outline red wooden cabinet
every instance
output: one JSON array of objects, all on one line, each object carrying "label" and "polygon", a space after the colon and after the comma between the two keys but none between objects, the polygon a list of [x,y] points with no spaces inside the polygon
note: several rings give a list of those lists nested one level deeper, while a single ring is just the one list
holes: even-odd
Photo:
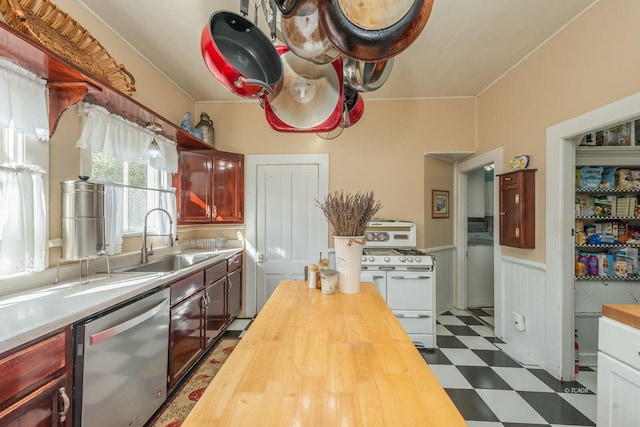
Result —
[{"label": "red wooden cabinet", "polygon": [[499,237],[501,245],[528,249],[535,249],[535,169],[526,169],[498,175],[500,180],[499,189]]},{"label": "red wooden cabinet", "polygon": [[196,151],[180,151],[179,169],[173,178],[173,184],[177,191],[178,224],[209,223],[244,223],[244,156],[240,154],[223,152],[216,150],[200,150]]},{"label": "red wooden cabinet", "polygon": [[228,277],[227,304],[227,308],[226,310],[228,322],[230,322],[240,313],[242,305],[242,254],[238,254],[228,260],[228,268],[229,272]]},{"label": "red wooden cabinet", "polygon": [[3,375],[0,390],[0,426],[27,426],[42,427],[71,425],[71,373],[71,346],[69,329],[66,329],[51,336],[6,353],[0,359],[0,371]]}]

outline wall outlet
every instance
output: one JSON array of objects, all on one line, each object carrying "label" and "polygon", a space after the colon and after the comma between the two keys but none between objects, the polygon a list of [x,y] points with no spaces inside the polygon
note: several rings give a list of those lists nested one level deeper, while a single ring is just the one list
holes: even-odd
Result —
[{"label": "wall outlet", "polygon": [[525,323],[524,316],[520,313],[514,312],[512,313],[515,326],[517,330],[522,332],[525,331]]}]

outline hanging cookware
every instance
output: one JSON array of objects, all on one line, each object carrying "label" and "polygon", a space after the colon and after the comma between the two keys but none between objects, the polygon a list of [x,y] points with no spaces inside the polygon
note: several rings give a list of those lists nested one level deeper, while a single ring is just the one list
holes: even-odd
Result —
[{"label": "hanging cookware", "polygon": [[360,96],[359,92],[345,84],[344,85],[344,92],[343,115],[340,124],[333,130],[326,132],[316,133],[321,138],[327,140],[331,140],[336,138],[341,135],[344,129],[353,125],[361,118],[364,112],[364,102],[362,96]]},{"label": "hanging cookware", "polygon": [[344,127],[349,127],[355,124],[362,116],[364,112],[364,100],[360,95],[358,91],[345,84],[344,87],[344,107],[346,114],[345,113]]},{"label": "hanging cookware", "polygon": [[399,54],[415,41],[424,28],[430,15],[434,0],[363,0],[359,1],[347,0],[323,0],[318,2],[319,18],[323,29],[327,37],[333,45],[345,55],[351,58],[364,61],[375,62],[390,58]]},{"label": "hanging cookware", "polygon": [[314,64],[295,55],[286,47],[278,47],[282,60],[284,77],[281,85],[273,95],[269,95],[264,98],[264,108],[267,121],[273,129],[283,132],[324,132],[335,129],[339,125],[342,118],[343,106],[343,95],[342,60],[339,58],[330,64]]},{"label": "hanging cookware", "polygon": [[331,62],[339,56],[340,52],[333,46],[324,33],[318,19],[318,11],[317,0],[298,0],[289,15],[282,15],[281,22],[281,29],[284,40],[289,48],[295,55],[319,64],[326,64]]},{"label": "hanging cookware", "polygon": [[275,86],[281,81],[283,73],[281,60],[273,45],[263,32],[248,20],[234,13],[225,11],[219,11],[212,14],[201,35],[201,50],[203,58],[210,72],[228,89],[235,94],[248,98],[258,98],[273,92]]},{"label": "hanging cookware", "polygon": [[343,59],[344,80],[346,84],[358,91],[363,92],[373,91],[379,89],[387,80],[393,68],[394,58],[390,58],[386,60],[374,62],[361,61],[348,58]]}]

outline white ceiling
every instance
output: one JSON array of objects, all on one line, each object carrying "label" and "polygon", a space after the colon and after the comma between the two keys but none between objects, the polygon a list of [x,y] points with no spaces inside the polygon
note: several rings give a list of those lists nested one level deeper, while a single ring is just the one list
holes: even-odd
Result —
[{"label": "white ceiling", "polygon": [[[380,89],[363,94],[366,99],[392,99],[477,96],[510,69],[598,0],[435,0],[431,16],[423,33],[408,49],[396,57],[390,77]],[[204,64],[200,51],[200,35],[214,10],[240,11],[240,0],[78,0],[109,26],[195,101],[243,101],[244,99],[228,91],[213,77]],[[258,10],[259,27],[265,24],[263,12]],[[249,19],[254,20],[254,10],[250,7]]]}]

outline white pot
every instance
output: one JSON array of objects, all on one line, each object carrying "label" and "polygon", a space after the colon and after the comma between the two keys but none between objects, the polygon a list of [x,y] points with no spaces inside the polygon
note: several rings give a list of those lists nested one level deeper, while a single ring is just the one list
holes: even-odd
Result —
[{"label": "white pot", "polygon": [[365,242],[364,236],[334,236],[334,241],[336,265],[336,269],[338,272],[338,288],[341,293],[351,294],[358,293],[360,288],[361,261],[363,249]]}]

